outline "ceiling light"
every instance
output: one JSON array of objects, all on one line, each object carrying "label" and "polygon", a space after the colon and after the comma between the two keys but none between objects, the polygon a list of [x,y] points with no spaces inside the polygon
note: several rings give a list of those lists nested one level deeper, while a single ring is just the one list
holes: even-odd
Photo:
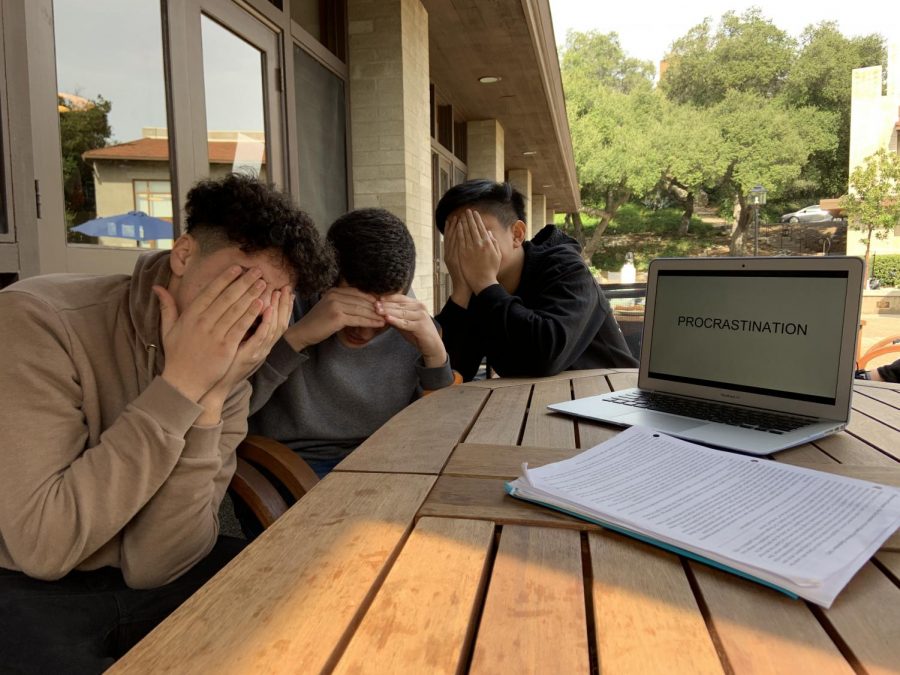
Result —
[{"label": "ceiling light", "polygon": [[486,75],[488,76],[483,76],[479,78],[479,82],[483,84],[491,84],[496,83],[502,80],[502,77],[498,76]]},{"label": "ceiling light", "polygon": [[545,184],[540,187],[545,188],[550,188],[554,186],[551,184]]},{"label": "ceiling light", "polygon": [[534,156],[538,154],[537,151],[533,150],[523,151],[523,156]]}]

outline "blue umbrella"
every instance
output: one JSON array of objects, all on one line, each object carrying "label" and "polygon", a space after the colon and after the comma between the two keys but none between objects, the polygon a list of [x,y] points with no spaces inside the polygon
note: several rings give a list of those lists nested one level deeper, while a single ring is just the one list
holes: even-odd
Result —
[{"label": "blue umbrella", "polygon": [[88,221],[70,229],[86,235],[98,237],[114,237],[145,241],[173,238],[173,224],[165,220],[150,216],[140,211],[132,211],[125,214],[98,218]]}]

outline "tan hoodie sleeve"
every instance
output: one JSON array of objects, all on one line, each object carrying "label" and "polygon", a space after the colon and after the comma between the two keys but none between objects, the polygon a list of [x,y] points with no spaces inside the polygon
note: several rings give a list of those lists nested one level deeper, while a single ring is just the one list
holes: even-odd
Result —
[{"label": "tan hoodie sleeve", "polygon": [[171,473],[159,490],[124,530],[121,549],[121,566],[126,583],[132,588],[152,588],[170,582],[191,568],[194,564],[207,555],[214,545],[218,534],[218,510],[236,466],[235,449],[246,435],[250,385],[245,381],[231,394],[222,413],[222,422],[214,427],[192,427],[187,434],[185,448]]},{"label": "tan hoodie sleeve", "polygon": [[3,443],[0,449],[0,546],[18,569],[35,578],[51,580],[62,577],[113,538],[141,511],[166,481],[181,458],[187,432],[203,410],[158,377],[115,418],[103,423],[106,428],[92,447],[83,399],[84,380],[97,375],[75,366],[75,357],[85,357],[79,344],[71,341],[55,310],[28,294],[8,291],[0,294],[0,427],[3,431]]}]

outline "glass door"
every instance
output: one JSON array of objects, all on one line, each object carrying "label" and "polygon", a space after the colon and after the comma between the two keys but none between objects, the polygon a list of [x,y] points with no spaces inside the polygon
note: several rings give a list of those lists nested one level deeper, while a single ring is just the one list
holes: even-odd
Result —
[{"label": "glass door", "polygon": [[203,115],[193,115],[194,178],[220,176],[232,171],[246,173],[283,188],[285,184],[285,154],[282,148],[284,132],[281,55],[277,30],[229,1],[195,0],[193,17],[199,24],[200,58],[191,60],[191,79],[195,90],[204,93],[195,103],[203,108]]},{"label": "glass door", "polygon": [[[27,5],[28,23],[29,92],[35,160],[38,272],[130,273],[139,254],[147,248],[167,248],[180,233],[185,194],[198,179],[234,171],[249,172],[283,188],[285,184],[284,118],[281,31],[255,12],[229,0],[129,0],[30,0]],[[104,222],[105,218],[137,210],[171,224],[170,236],[149,240],[137,229]]]},{"label": "glass door", "polygon": [[[457,160],[453,161],[442,149],[438,149],[437,144],[432,143],[432,192],[433,200],[432,213],[436,209],[438,202],[450,187],[466,181],[467,174],[465,168]],[[434,314],[438,313],[446,302],[452,291],[452,283],[444,260],[443,237],[435,225],[433,233],[433,282]]]}]

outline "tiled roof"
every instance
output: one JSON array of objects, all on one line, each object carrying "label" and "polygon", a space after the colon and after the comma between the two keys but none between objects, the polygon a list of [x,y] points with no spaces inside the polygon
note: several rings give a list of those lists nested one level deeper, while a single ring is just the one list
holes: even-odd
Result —
[{"label": "tiled roof", "polygon": [[[128,160],[147,161],[167,161],[169,157],[169,150],[168,139],[162,138],[143,138],[137,140],[87,151],[83,155],[84,159]],[[209,162],[215,164],[230,164],[234,162],[235,154],[238,143],[234,141],[208,141]]]}]

